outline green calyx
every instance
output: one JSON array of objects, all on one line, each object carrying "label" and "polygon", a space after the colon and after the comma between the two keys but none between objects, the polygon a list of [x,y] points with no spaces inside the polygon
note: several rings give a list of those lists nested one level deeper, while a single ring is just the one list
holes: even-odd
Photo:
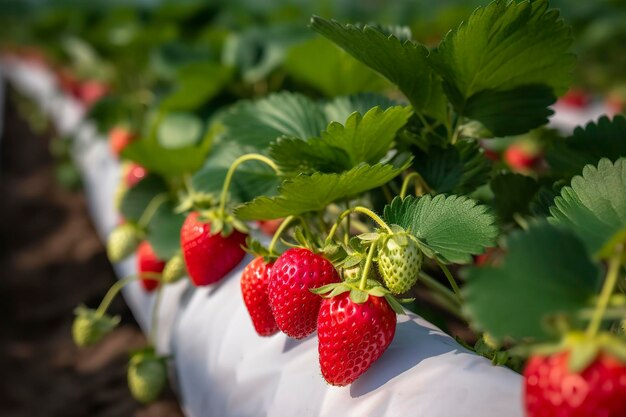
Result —
[{"label": "green calyx", "polygon": [[183,213],[194,210],[205,210],[215,206],[216,201],[213,195],[208,193],[194,191],[180,195],[179,203],[174,210],[178,213]]},{"label": "green calyx", "polygon": [[158,356],[152,347],[151,347],[132,353],[129,363],[127,377],[129,388],[134,398],[141,403],[148,403],[157,399],[165,387],[167,380],[167,375],[166,358]]},{"label": "green calyx", "polygon": [[534,346],[530,350],[530,354],[547,355],[552,355],[561,352],[568,351],[570,354],[568,362],[568,367],[571,372],[578,373],[583,371],[601,354],[606,354],[626,364],[626,340],[620,337],[607,332],[602,332],[591,338],[584,333],[579,331],[567,333],[560,343]]},{"label": "green calyx", "polygon": [[219,233],[223,237],[227,237],[236,230],[242,233],[248,233],[249,230],[246,224],[235,217],[231,214],[216,210],[208,210],[200,212],[199,220],[210,224],[210,229],[212,236]]},{"label": "green calyx", "polygon": [[186,275],[187,273],[186,265],[183,258],[181,253],[177,253],[167,262],[163,270],[162,275],[162,282],[166,284],[176,282]]},{"label": "green calyx", "polygon": [[360,283],[360,277],[353,281],[329,284],[309,290],[313,293],[321,296],[324,298],[331,298],[349,291],[350,298],[354,303],[361,304],[367,301],[369,296],[378,297],[384,297],[394,311],[398,314],[405,314],[404,309],[401,304],[413,301],[413,299],[405,299],[399,300],[396,298],[376,280],[367,280],[365,288],[361,288]]},{"label": "green calyx", "polygon": [[120,323],[120,317],[116,316],[112,317],[105,314],[100,314],[95,310],[87,308],[83,306],[80,306],[75,309],[76,316],[73,322],[72,329],[72,333],[73,339],[76,345],[81,347],[85,347],[93,345],[99,342],[102,338],[113,330]]},{"label": "green calyx", "polygon": [[118,262],[130,256],[137,248],[143,237],[143,233],[139,227],[131,223],[127,222],[116,227],[109,236],[106,247],[108,257],[113,262]]}]

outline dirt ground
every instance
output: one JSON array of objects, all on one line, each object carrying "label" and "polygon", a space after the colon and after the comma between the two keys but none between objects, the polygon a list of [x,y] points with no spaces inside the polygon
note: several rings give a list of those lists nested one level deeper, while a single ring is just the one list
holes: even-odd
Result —
[{"label": "dirt ground", "polygon": [[73,345],[70,333],[74,307],[83,302],[90,306],[96,306],[115,279],[112,269],[87,214],[84,195],[79,192],[70,192],[57,185],[53,173],[53,161],[49,151],[49,135],[35,135],[18,115],[15,106],[5,102],[5,129],[0,148],[0,294],[0,417],[140,417],[183,416],[174,396],[170,390],[157,403],[143,407],[131,397],[126,384],[127,350],[144,345],[145,340],[123,300],[119,298],[112,306],[111,312],[122,316],[121,326],[94,348],[78,349]]}]

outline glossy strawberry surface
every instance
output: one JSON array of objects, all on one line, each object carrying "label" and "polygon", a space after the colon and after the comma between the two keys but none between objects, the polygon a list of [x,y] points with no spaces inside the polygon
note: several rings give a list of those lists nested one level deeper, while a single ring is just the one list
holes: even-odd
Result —
[{"label": "glossy strawberry surface", "polygon": [[275,334],[279,330],[275,320],[269,303],[268,292],[268,287],[272,264],[266,264],[263,257],[257,257],[247,265],[243,272],[241,280],[241,288],[244,302],[247,308],[256,332],[261,336],[269,336]]},{"label": "glossy strawberry surface", "polygon": [[524,397],[527,417],[626,417],[626,366],[609,356],[602,354],[598,357],[580,373],[574,373],[568,370],[568,362],[569,352],[565,351],[549,356],[534,356],[528,362],[524,372],[524,385],[525,393]]},{"label": "glossy strawberry surface", "polygon": [[192,212],[186,218],[181,229],[181,244],[183,255],[189,276],[193,284],[197,286],[206,286],[219,281],[241,262],[245,255],[245,251],[241,247],[245,244],[246,234],[235,230],[225,238],[220,234],[211,234],[210,224],[200,220],[198,212]]},{"label": "glossy strawberry surface", "polygon": [[352,383],[364,373],[387,349],[394,337],[397,319],[395,313],[384,298],[380,297],[369,296],[366,302],[359,304],[350,300],[349,291],[328,299],[324,299],[320,309],[318,318],[319,358],[322,374],[325,380],[331,385],[344,386]]},{"label": "glossy strawberry surface", "polygon": [[289,336],[298,339],[304,338],[315,331],[317,324],[317,318],[322,299],[319,295],[312,294],[309,290],[313,288],[317,288],[330,283],[340,282],[340,277],[331,262],[322,256],[303,248],[293,248],[288,250],[277,259],[272,268],[269,287],[269,299],[273,314],[279,329]]},{"label": "glossy strawberry surface", "polygon": [[152,247],[148,241],[144,241],[139,244],[137,251],[137,270],[140,278],[140,282],[142,286],[146,291],[150,292],[154,290],[158,287],[159,283],[157,280],[150,278],[150,273],[155,273],[159,274],[162,272],[166,262],[158,258]]}]

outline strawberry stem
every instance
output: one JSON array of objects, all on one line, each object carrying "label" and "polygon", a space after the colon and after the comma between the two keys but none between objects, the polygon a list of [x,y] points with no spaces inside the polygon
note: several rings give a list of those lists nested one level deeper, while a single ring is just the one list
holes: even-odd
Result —
[{"label": "strawberry stem", "polygon": [[116,283],[112,285],[105,295],[96,311],[96,315],[100,317],[104,315],[113,300],[120,290],[128,284],[140,278],[136,275],[132,275],[117,281]]},{"label": "strawberry stem", "polygon": [[160,193],[152,198],[138,221],[138,225],[140,229],[145,229],[158,209],[163,203],[167,201],[168,197],[167,193]]},{"label": "strawberry stem", "polygon": [[422,271],[420,271],[420,280],[429,288],[434,292],[433,296],[438,294],[437,301],[441,304],[457,317],[461,319],[465,320],[461,312],[459,300],[453,292],[429,275]]},{"label": "strawberry stem", "polygon": [[448,280],[452,288],[459,303],[462,304],[462,299],[461,295],[460,290],[456,282],[456,281],[447,267],[442,263],[439,260],[435,259],[436,262]]},{"label": "strawberry stem", "polygon": [[366,208],[361,206],[356,207],[347,209],[340,214],[336,221],[333,225],[326,239],[325,243],[329,245],[339,226],[345,217],[349,215],[354,212],[358,212],[366,215],[376,222],[380,227],[386,230],[389,234],[393,234],[393,232],[389,226],[377,215],[372,211]]},{"label": "strawberry stem", "polygon": [[148,336],[148,344],[152,346],[156,346],[156,339],[158,324],[158,310],[162,297],[163,289],[163,285],[159,285],[155,296],[154,303],[152,307],[151,318],[151,323]]},{"label": "strawberry stem", "polygon": [[227,198],[228,194],[228,190],[234,173],[238,166],[244,162],[252,160],[256,160],[264,163],[270,167],[278,174],[279,172],[278,168],[274,162],[269,158],[259,154],[247,154],[238,158],[233,162],[228,171],[224,182],[220,199],[219,212],[224,218]]},{"label": "strawberry stem", "polygon": [[293,216],[289,216],[283,220],[273,236],[268,249],[271,256],[274,252],[274,248],[282,234],[293,221],[294,220],[301,220],[300,218]]},{"label": "strawberry stem", "polygon": [[416,184],[416,189],[415,196],[421,196],[426,192],[430,193],[431,191],[430,187],[426,183],[422,176],[416,172],[412,172],[404,178],[403,182],[399,196],[403,199],[406,195],[409,185],[413,180]]},{"label": "strawberry stem", "polygon": [[624,245],[620,244],[616,248],[614,255],[610,259],[606,278],[602,288],[599,300],[588,327],[586,331],[586,336],[589,338],[593,338],[597,333],[599,329],[605,312],[609,303],[610,299],[618,280],[619,272],[624,251]]},{"label": "strawberry stem", "polygon": [[359,285],[359,290],[365,290],[366,282],[367,284],[367,279],[371,265],[373,260],[373,256],[375,251],[376,243],[372,242],[369,249],[364,267],[363,267],[361,279]]}]

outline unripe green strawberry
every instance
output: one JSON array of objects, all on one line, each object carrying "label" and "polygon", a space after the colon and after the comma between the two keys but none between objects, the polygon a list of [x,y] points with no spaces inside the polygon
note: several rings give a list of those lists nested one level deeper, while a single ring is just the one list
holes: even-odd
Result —
[{"label": "unripe green strawberry", "polygon": [[187,272],[185,263],[181,253],[180,253],[173,256],[166,264],[162,273],[162,279],[164,283],[172,283],[177,281],[181,278],[186,275]]},{"label": "unripe green strawberry", "polygon": [[107,243],[107,255],[112,262],[118,262],[124,259],[133,253],[137,248],[141,240],[141,237],[137,227],[129,223],[123,223],[114,229],[109,236]]},{"label": "unripe green strawberry", "polygon": [[75,309],[76,316],[72,326],[72,334],[75,344],[81,347],[91,346],[99,342],[104,336],[110,332],[119,324],[120,318],[117,316],[113,317],[106,315],[100,315],[95,310],[80,306]]},{"label": "unripe green strawberry", "polygon": [[134,353],[131,357],[129,364],[127,376],[129,388],[134,398],[141,403],[148,403],[154,401],[161,393],[166,385],[167,377],[167,372],[165,359],[157,356],[151,348],[146,350]]},{"label": "unripe green strawberry", "polygon": [[405,232],[401,232],[385,236],[381,242],[378,258],[378,268],[386,286],[392,293],[399,294],[406,292],[416,283],[423,259],[423,255],[416,242]]}]

